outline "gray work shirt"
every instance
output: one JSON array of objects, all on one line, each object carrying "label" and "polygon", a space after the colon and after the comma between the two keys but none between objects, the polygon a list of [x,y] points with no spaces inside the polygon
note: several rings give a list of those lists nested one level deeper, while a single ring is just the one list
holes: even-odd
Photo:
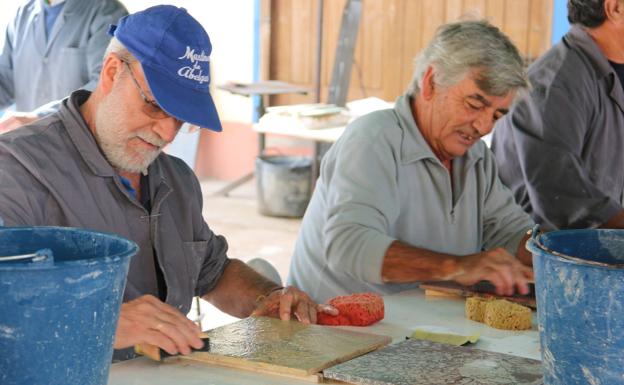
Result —
[{"label": "gray work shirt", "polygon": [[573,26],[560,42],[529,67],[529,76],[533,89],[529,95],[515,104],[509,114],[499,121],[494,131],[492,147],[500,168],[499,173],[503,182],[511,188],[518,203],[547,229],[596,227],[604,223],[621,209],[624,190],[624,92],[617,74],[591,37],[580,26]]},{"label": "gray work shirt", "polygon": [[0,215],[6,226],[52,225],[78,227],[119,234],[137,243],[141,249],[131,260],[123,301],[128,301],[145,294],[158,295],[154,261],[154,252],[163,271],[167,292],[166,302],[187,315],[193,296],[205,294],[214,288],[229,261],[226,255],[227,244],[224,238],[213,233],[204,221],[202,214],[202,195],[198,181],[194,174],[182,160],[162,153],[148,168],[151,213],[147,211],[124,187],[115,171],[105,158],[80,113],[79,106],[87,99],[89,91],[77,91],[62,103],[59,112],[36,122],[0,136]]},{"label": "gray work shirt", "polygon": [[493,157],[483,141],[477,142],[463,157],[452,159],[453,171],[452,176],[426,143],[412,116],[409,96],[398,98],[394,109],[375,112],[353,121],[324,157],[315,191],[305,214],[290,267],[289,282],[307,292],[317,301],[324,301],[335,296],[356,292],[371,291],[386,294],[416,287],[418,283],[402,284],[383,284],[381,277],[382,262],[389,246],[395,239],[425,249],[456,255],[466,255],[502,246],[515,255],[520,240],[532,223],[529,217],[514,201],[510,191],[499,181]]},{"label": "gray work shirt", "polygon": [[44,0],[31,0],[18,9],[16,16],[7,26],[0,52],[0,111],[14,103],[17,111],[31,111],[49,102],[65,98],[73,91],[80,88],[94,89],[101,69],[103,56],[110,39],[107,31],[110,24],[114,24],[128,12],[118,0],[67,0],[52,29],[50,35],[46,37],[46,31],[44,11]]}]

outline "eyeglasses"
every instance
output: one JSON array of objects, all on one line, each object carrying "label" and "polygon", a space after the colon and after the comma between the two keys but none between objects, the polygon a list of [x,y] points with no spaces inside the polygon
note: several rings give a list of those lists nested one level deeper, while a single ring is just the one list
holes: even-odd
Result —
[{"label": "eyeglasses", "polygon": [[[162,119],[172,117],[160,107],[156,101],[148,98],[143,90],[139,84],[130,66],[129,62],[120,59],[127,67],[130,73],[133,82],[139,92],[145,103],[143,108],[143,112],[150,117],[154,119]],[[178,118],[173,117],[180,126],[182,123]]]}]

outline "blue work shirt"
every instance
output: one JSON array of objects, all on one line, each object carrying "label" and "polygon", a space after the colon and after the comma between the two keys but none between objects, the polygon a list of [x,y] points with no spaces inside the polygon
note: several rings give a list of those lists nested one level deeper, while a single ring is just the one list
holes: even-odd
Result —
[{"label": "blue work shirt", "polygon": [[4,109],[14,103],[17,111],[32,111],[49,102],[55,102],[66,97],[74,90],[81,88],[91,90],[95,88],[102,65],[103,56],[110,39],[107,31],[110,24],[114,24],[123,16],[127,14],[125,7],[117,0],[67,0],[50,33],[46,35],[45,0],[30,0],[18,9],[16,16],[7,26],[0,48],[0,109]]}]

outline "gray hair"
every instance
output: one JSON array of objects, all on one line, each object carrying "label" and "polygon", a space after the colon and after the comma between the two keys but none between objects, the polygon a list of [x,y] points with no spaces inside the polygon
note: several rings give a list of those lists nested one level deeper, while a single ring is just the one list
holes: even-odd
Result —
[{"label": "gray hair", "polygon": [[459,83],[471,70],[476,72],[475,82],[480,89],[488,94],[496,96],[503,96],[515,90],[528,88],[529,84],[522,59],[517,49],[509,39],[496,27],[485,21],[461,21],[443,25],[439,27],[432,41],[414,60],[414,72],[412,80],[407,91],[410,96],[419,92],[425,72],[429,66],[433,66],[435,83],[446,87]]},{"label": "gray hair", "polygon": [[113,53],[119,57],[120,59],[129,63],[136,61],[136,59],[130,52],[117,38],[113,36],[110,41],[106,49],[104,55],[105,59],[109,54]]},{"label": "gray hair", "polygon": [[568,14],[568,21],[572,24],[580,24],[589,28],[594,28],[599,26],[607,19],[604,7],[605,0],[569,0],[567,4]]}]

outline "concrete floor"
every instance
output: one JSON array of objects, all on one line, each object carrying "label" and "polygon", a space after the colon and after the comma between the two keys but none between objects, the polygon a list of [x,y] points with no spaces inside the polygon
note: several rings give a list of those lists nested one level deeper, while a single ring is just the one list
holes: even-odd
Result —
[{"label": "concrete floor", "polygon": [[228,197],[210,195],[226,184],[222,181],[208,180],[201,181],[201,186],[204,196],[203,216],[211,229],[216,233],[225,236],[229,245],[229,257],[247,261],[256,257],[261,257],[273,264],[279,272],[283,282],[286,280],[290,260],[301,222],[301,219],[278,218],[265,216],[258,213],[256,199],[255,178],[233,190]]},{"label": "concrete floor", "polygon": [[[268,217],[259,214],[257,209],[255,179],[246,183],[233,190],[228,197],[220,196],[216,197],[211,194],[224,186],[227,182],[212,180],[202,180],[201,184],[204,200],[203,215],[210,228],[217,234],[225,236],[229,245],[228,257],[247,261],[253,258],[260,257],[270,262],[278,271],[284,285],[286,280],[291,257],[302,219],[292,219]],[[201,311],[204,315],[201,327],[205,330],[237,320],[222,313],[208,303],[202,300]],[[194,318],[197,310],[193,309],[188,317]]]}]

